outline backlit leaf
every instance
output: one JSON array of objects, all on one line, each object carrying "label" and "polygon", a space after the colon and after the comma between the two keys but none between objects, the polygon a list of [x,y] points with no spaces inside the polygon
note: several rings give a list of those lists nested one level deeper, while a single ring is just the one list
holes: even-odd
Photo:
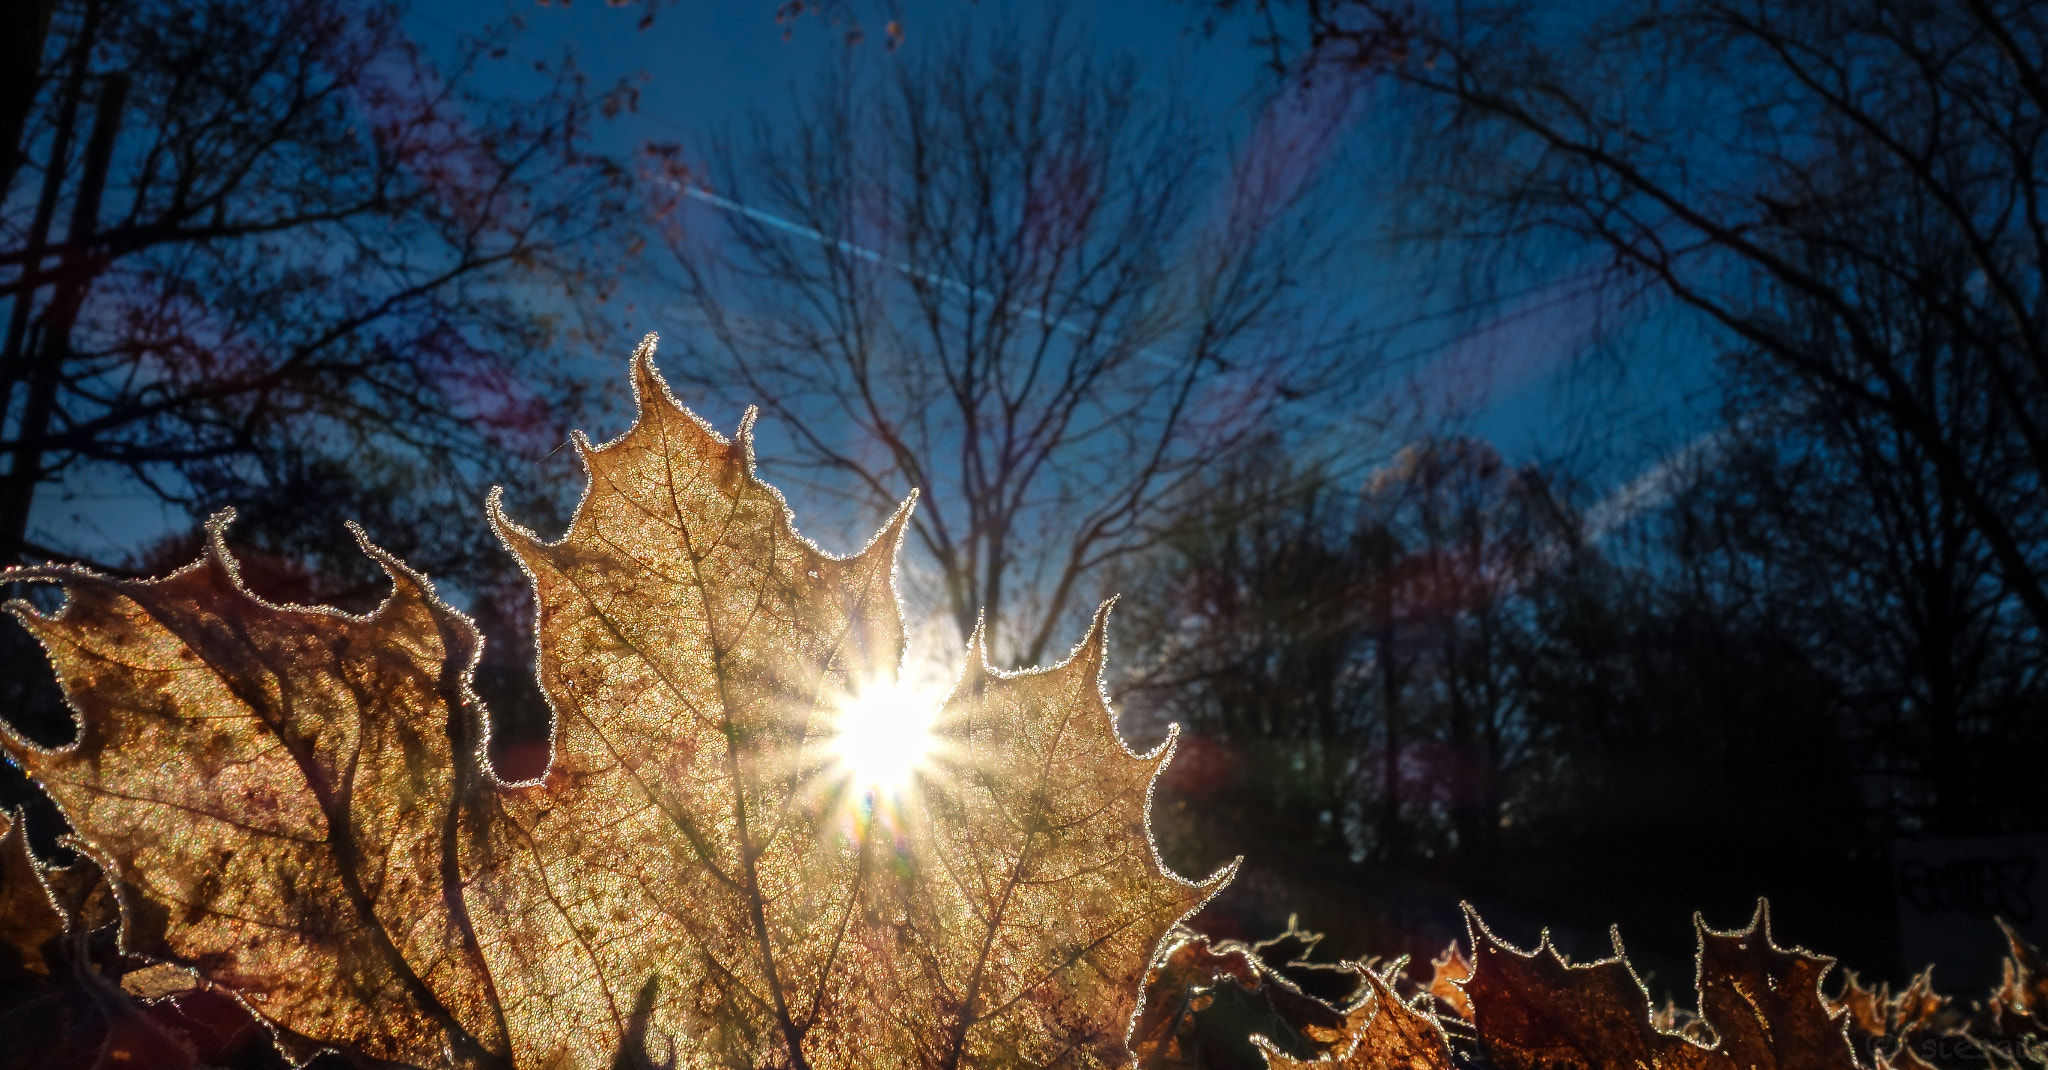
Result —
[{"label": "backlit leaf", "polygon": [[1700,943],[1698,966],[1699,1019],[1714,1039],[1711,1043],[1656,1028],[1647,992],[1621,954],[1617,935],[1615,957],[1582,965],[1567,964],[1546,939],[1533,955],[1517,951],[1495,938],[1468,908],[1468,920],[1475,952],[1471,975],[1462,987],[1472,1006],[1472,1020],[1487,1056],[1506,1070],[1582,1068],[1586,1070],[1852,1070],[1857,1065],[1846,1032],[1848,1012],[1822,998],[1820,982],[1834,960],[1779,948],[1770,939],[1767,913],[1761,903],[1749,928],[1720,933],[1695,920]]},{"label": "backlit leaf", "polygon": [[1436,1020],[1404,1003],[1385,979],[1370,970],[1362,970],[1369,992],[1347,1012],[1347,1038],[1326,1056],[1310,1061],[1295,1059],[1268,1044],[1264,1045],[1270,1070],[1450,1070],[1455,1065],[1446,1038]]},{"label": "backlit leaf", "polygon": [[64,919],[45,890],[27,844],[26,830],[22,821],[0,813],[0,978],[15,968],[45,976],[51,971],[43,955],[44,944],[64,931]]},{"label": "backlit leaf", "polygon": [[[1143,1070],[1236,1070],[1257,1070],[1266,1064],[1261,1050],[1273,1049],[1307,1059],[1326,1052],[1349,1036],[1346,1016],[1338,1009],[1306,993],[1259,956],[1258,949],[1275,947],[1271,940],[1250,946],[1234,941],[1213,942],[1200,934],[1181,932],[1146,975],[1144,1007],[1132,1034],[1131,1049]],[[1357,971],[1345,971],[1356,987]],[[1254,1044],[1253,1037],[1264,1039],[1264,1049]]]},{"label": "backlit leaf", "polygon": [[50,752],[9,736],[8,749],[62,809],[85,851],[118,884],[124,948],[133,954],[189,966],[241,996],[277,1027],[285,1049],[303,1057],[334,1041],[374,1058],[417,1063],[439,1062],[451,1039],[504,1051],[502,1036],[488,1036],[488,982],[461,916],[460,880],[444,847],[459,816],[463,770],[473,777],[478,737],[465,681],[479,646],[469,622],[439,601],[424,579],[365,543],[395,581],[391,597],[368,616],[270,605],[244,590],[222,541],[227,515],[214,518],[206,557],[161,581],[116,580],[77,569],[29,569],[17,576],[63,582],[70,600],[54,618],[23,612],[23,621],[47,650],[81,723],[76,743]]},{"label": "backlit leaf", "polygon": [[[781,496],[754,476],[748,418],[728,441],[676,403],[653,369],[651,337],[632,362],[638,417],[628,433],[601,447],[577,440],[591,481],[566,535],[548,543],[490,507],[490,520],[533,578],[538,602],[539,681],[554,713],[551,761],[540,780],[507,785],[486,767],[486,717],[466,685],[481,639],[421,576],[364,542],[395,583],[390,599],[368,616],[265,603],[241,586],[217,516],[203,560],[162,580],[134,582],[63,567],[17,570],[11,578],[62,583],[70,599],[53,617],[13,606],[47,650],[81,723],[78,743],[49,751],[9,734],[4,744],[55,800],[119,892],[125,952],[181,966],[249,1003],[297,1058],[329,1046],[357,1058],[429,1065],[597,1067],[643,1059],[686,1066],[930,1067],[1123,1063],[1144,973],[1162,936],[1229,876],[1194,885],[1163,868],[1146,829],[1151,786],[1173,745],[1137,755],[1123,745],[1099,683],[1107,648],[1107,605],[1068,661],[1017,674],[991,669],[976,637],[963,676],[943,705],[898,688],[905,634],[892,576],[909,502],[860,553],[834,558],[799,536]],[[898,740],[853,710],[930,723]]]}]

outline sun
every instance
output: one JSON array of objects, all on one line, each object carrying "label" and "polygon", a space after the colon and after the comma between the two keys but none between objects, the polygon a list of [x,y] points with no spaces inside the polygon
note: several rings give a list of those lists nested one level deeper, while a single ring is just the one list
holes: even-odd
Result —
[{"label": "sun", "polygon": [[932,730],[938,709],[930,694],[891,683],[868,686],[841,703],[835,718],[831,749],[838,772],[851,780],[858,790],[884,796],[900,796],[910,787],[914,775],[924,764],[937,743]]}]

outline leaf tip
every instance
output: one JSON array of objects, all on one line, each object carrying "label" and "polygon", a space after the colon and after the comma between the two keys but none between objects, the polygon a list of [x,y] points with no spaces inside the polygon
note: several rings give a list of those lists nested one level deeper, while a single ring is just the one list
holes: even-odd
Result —
[{"label": "leaf tip", "polygon": [[988,659],[985,617],[979,615],[968,639],[964,658],[963,683],[973,683],[994,674]]},{"label": "leaf tip", "polygon": [[212,514],[205,523],[206,539],[204,554],[208,564],[222,569],[238,590],[241,586],[238,564],[226,546],[225,537],[226,531],[239,516],[234,507],[226,507]]},{"label": "leaf tip", "polygon": [[890,543],[892,554],[899,551],[902,539],[920,496],[918,488],[912,488],[908,494],[899,504],[882,528],[882,537]]},{"label": "leaf tip", "polygon": [[421,593],[431,597],[433,593],[432,585],[423,574],[417,572],[400,559],[372,541],[363,527],[353,519],[343,522],[363,553],[377,563],[396,584],[418,588]]},{"label": "leaf tip", "polygon": [[657,400],[667,400],[673,408],[682,409],[671,394],[654,361],[659,336],[650,331],[637,346],[631,360],[631,378],[637,413],[643,417]]},{"label": "leaf tip", "polygon": [[1106,661],[1107,637],[1107,623],[1118,596],[1113,595],[1100,604],[1094,614],[1088,631],[1075,651],[1074,659],[1078,666],[1098,680]]},{"label": "leaf tip", "polygon": [[1759,896],[1748,927],[1750,934],[1761,934],[1767,946],[1776,947],[1775,942],[1771,934],[1771,922],[1768,898]]},{"label": "leaf tip", "polygon": [[[748,405],[743,411],[731,441],[731,449],[739,467],[739,472],[746,477],[754,477],[758,469],[754,435],[760,412],[758,406]],[[718,439],[714,433],[713,440]]]},{"label": "leaf tip", "polygon": [[[1238,855],[1219,867],[1207,877],[1196,883],[1197,887],[1212,896],[1231,883],[1238,874],[1244,861],[1244,855]],[[1206,904],[1208,896],[1202,901]]]},{"label": "leaf tip", "polygon": [[1468,939],[1476,943],[1477,937],[1482,934],[1491,935],[1486,933],[1485,926],[1476,909],[1469,901],[1460,901],[1459,907],[1468,931]]},{"label": "leaf tip", "polygon": [[503,508],[503,487],[493,486],[486,500],[486,518],[493,531],[511,552],[524,563],[544,544],[537,533],[510,518]]}]

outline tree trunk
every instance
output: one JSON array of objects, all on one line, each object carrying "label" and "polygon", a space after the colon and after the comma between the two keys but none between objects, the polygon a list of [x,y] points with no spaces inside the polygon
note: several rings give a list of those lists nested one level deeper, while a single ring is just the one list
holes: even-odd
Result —
[{"label": "tree trunk", "polygon": [[[58,108],[43,184],[24,248],[25,258],[19,271],[22,280],[41,271],[43,255],[68,166],[78,108],[83,97],[92,43],[95,37],[100,7],[96,4],[90,7],[76,44]],[[0,429],[12,408],[13,386],[24,374],[26,333],[33,312],[37,288],[25,286],[14,295],[3,349],[0,349]],[[13,563],[12,558],[0,558],[0,565]]]},{"label": "tree trunk", "polygon": [[53,298],[43,314],[35,359],[26,369],[29,392],[16,433],[9,472],[0,483],[0,562],[11,564],[21,560],[36,489],[44,479],[44,441],[55,413],[57,393],[71,354],[71,334],[92,281],[102,268],[99,258],[82,247],[94,234],[130,80],[123,73],[106,76],[96,108],[66,241],[72,250],[65,258]]},{"label": "tree trunk", "polygon": [[12,181],[28,156],[20,140],[41,84],[39,79],[40,63],[57,0],[18,0],[0,7],[0,155],[0,199],[10,194]]}]

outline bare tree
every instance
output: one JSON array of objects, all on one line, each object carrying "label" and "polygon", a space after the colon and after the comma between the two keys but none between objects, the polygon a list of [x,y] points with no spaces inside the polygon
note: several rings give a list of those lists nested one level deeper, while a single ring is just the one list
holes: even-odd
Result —
[{"label": "bare tree", "polygon": [[466,44],[453,69],[435,70],[401,32],[397,7],[379,2],[254,4],[223,0],[66,0],[55,12],[20,143],[26,162],[0,208],[0,291],[11,301],[0,358],[0,561],[69,553],[30,538],[38,494],[55,484],[102,486],[119,479],[198,512],[266,496],[383,480],[417,495],[420,512],[559,439],[540,383],[570,303],[603,296],[602,237],[622,213],[623,173],[584,152],[585,131],[608,101],[566,68],[537,101],[490,100],[470,89],[474,68],[504,42],[488,34]]},{"label": "bare tree", "polygon": [[1441,807],[1447,836],[1467,873],[1490,877],[1500,862],[1502,824],[1525,773],[1547,741],[1527,717],[1518,666],[1531,629],[1526,607],[1517,600],[1518,588],[1544,564],[1545,551],[1568,537],[1541,472],[1511,468],[1488,444],[1463,437],[1429,442],[1412,452],[1390,495],[1411,554],[1404,576],[1411,630],[1419,636],[1418,706],[1427,712],[1426,729],[1444,745],[1427,780],[1438,797],[1422,801]]},{"label": "bare tree", "polygon": [[[1207,753],[1227,755],[1231,773],[1206,786],[1214,795],[1198,814],[1164,812],[1163,849],[1192,869],[1243,853],[1277,822],[1299,828],[1298,853],[1342,857],[1348,850],[1344,825],[1358,817],[1366,756],[1383,737],[1378,699],[1383,695],[1375,652],[1386,631],[1375,627],[1399,552],[1385,528],[1360,524],[1356,497],[1321,471],[1294,467],[1280,450],[1250,450],[1206,473],[1174,530],[1130,579],[1136,670],[1116,688],[1118,704],[1139,732],[1175,721],[1185,727],[1189,768],[1200,769]],[[1405,689],[1406,660],[1395,676]]]},{"label": "bare tree", "polygon": [[708,143],[709,166],[687,175],[677,194],[670,239],[693,332],[677,378],[731,406],[761,403],[788,442],[763,456],[788,482],[853,485],[857,510],[871,514],[922,488],[914,536],[944,586],[938,601],[964,634],[984,615],[998,657],[1037,663],[1104,568],[1156,540],[1167,504],[1199,472],[1286,411],[1287,399],[1315,390],[1319,314],[1302,296],[1320,244],[1305,205],[1332,123],[1255,134],[1233,150],[1173,101],[1152,95],[1129,62],[1099,63],[1055,21],[1038,37],[961,30],[887,54],[856,53],[795,108]]},{"label": "bare tree", "polygon": [[[2048,631],[2048,532],[2039,491],[2048,473],[2048,209],[2043,206],[2048,125],[2048,11],[2026,0],[1947,3],[1730,0],[1614,4],[1582,19],[1556,20],[1521,2],[1460,5],[1439,15],[1377,0],[1320,0],[1239,5],[1271,17],[1265,40],[1302,67],[1394,60],[1393,75],[1413,93],[1416,157],[1434,233],[1540,257],[1567,246],[1606,257],[1616,283],[1675,299],[1717,330],[1726,350],[1770,360],[1790,390],[1862,411],[1905,436],[1988,551],[2011,597]],[[1957,410],[1942,393],[1954,376],[1924,372],[1945,362],[1968,364],[1990,407]]]},{"label": "bare tree", "polygon": [[[2026,813],[2040,813],[2039,769],[2048,737],[2037,706],[2044,649],[2029,638],[2033,619],[2010,593],[1990,549],[1917,440],[1877,414],[1855,405],[1819,403],[1790,420],[1750,437],[1727,462],[1702,475],[1682,498],[1679,557],[1709,571],[1716,601],[1768,614],[1835,685],[1823,702],[1838,727],[1842,752],[1860,779],[1872,823],[1889,834],[1971,835],[2027,827]],[[1981,364],[1929,361],[1919,374],[1941,386],[1945,418],[1958,425],[1995,416],[1998,406]],[[2018,473],[1990,471],[1989,465],[2022,466],[2023,458],[2007,451],[1971,457],[1974,473],[1985,483],[2017,481]],[[1786,383],[1759,359],[1741,391],[1749,400],[1781,394]]]},{"label": "bare tree", "polygon": [[1252,816],[1252,829],[1218,827],[1248,850],[1276,815],[1305,829],[1299,847],[1405,865],[1430,856],[1455,856],[1466,872],[1485,874],[1498,862],[1500,823],[1546,743],[1526,718],[1517,667],[1532,624],[1517,589],[1545,564],[1542,548],[1561,535],[1560,517],[1540,472],[1510,467],[1482,441],[1452,437],[1418,442],[1355,493],[1315,471],[1290,470],[1282,458],[1260,453],[1211,474],[1194,509],[1157,556],[1138,608],[1144,670],[1118,694],[1134,711],[1187,725],[1193,743],[1223,742],[1240,768],[1231,811]]}]

